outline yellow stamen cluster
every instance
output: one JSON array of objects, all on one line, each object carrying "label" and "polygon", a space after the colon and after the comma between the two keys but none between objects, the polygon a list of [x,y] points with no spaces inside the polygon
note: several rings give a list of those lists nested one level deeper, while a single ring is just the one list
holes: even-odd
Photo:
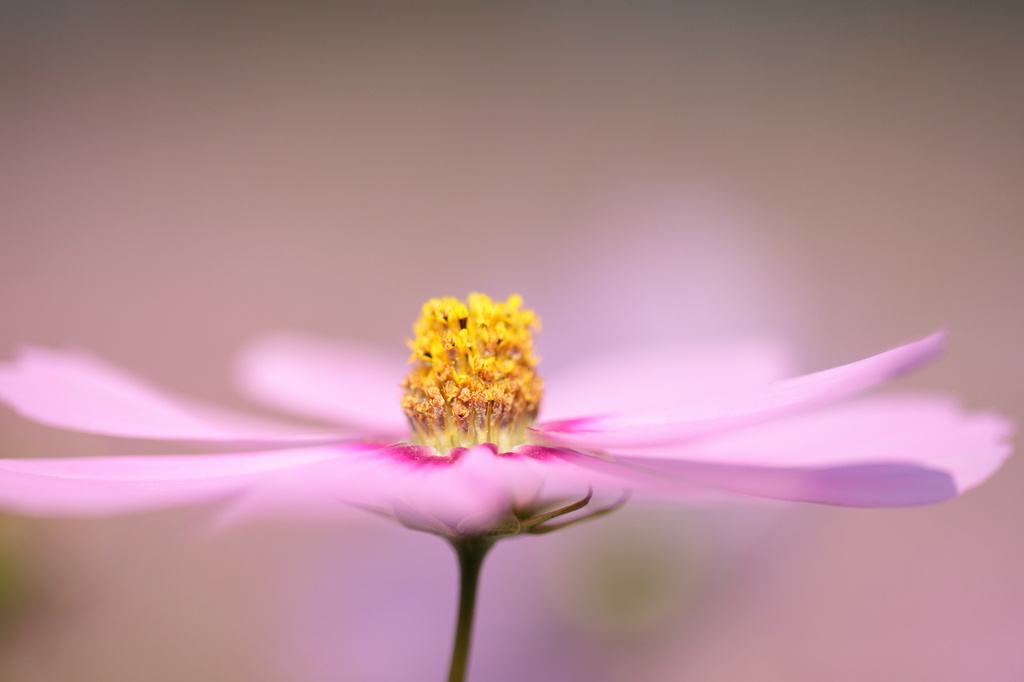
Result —
[{"label": "yellow stamen cluster", "polygon": [[415,337],[411,342],[413,369],[403,382],[404,394],[402,405],[412,427],[415,442],[433,447],[443,454],[453,447],[469,447],[483,443],[495,443],[502,452],[524,442],[525,430],[536,419],[543,387],[542,379],[534,372],[538,361],[532,350],[532,331],[539,328],[539,320],[531,310],[521,309],[522,299],[517,294],[497,303],[481,293],[469,294],[465,303],[455,298],[432,299],[423,306],[421,316],[414,326]]}]

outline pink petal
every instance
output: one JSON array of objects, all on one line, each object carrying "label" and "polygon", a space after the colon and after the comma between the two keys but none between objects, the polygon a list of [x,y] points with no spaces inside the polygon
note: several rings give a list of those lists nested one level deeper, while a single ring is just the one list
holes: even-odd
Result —
[{"label": "pink petal", "polygon": [[533,502],[544,484],[543,472],[533,469],[523,459],[496,455],[493,446],[484,445],[454,453],[451,457],[438,457],[431,449],[420,446],[402,446],[366,453],[352,460],[330,462],[300,473],[306,480],[302,487],[308,491],[317,488],[348,504],[392,513],[408,524],[427,529],[451,529],[483,526],[507,514],[512,507]]},{"label": "pink petal", "polygon": [[23,349],[14,362],[0,365],[0,399],[25,417],[47,425],[86,432],[126,437],[167,440],[256,444],[297,444],[327,442],[343,438],[343,434],[331,433],[310,434],[308,428],[254,418],[163,393],[130,375],[86,354],[27,347]]},{"label": "pink petal", "polygon": [[472,532],[509,518],[512,509],[557,506],[585,497],[591,485],[616,498],[624,488],[621,480],[572,463],[574,452],[563,458],[560,453],[531,454],[538,449],[530,446],[522,453],[497,453],[492,445],[484,445],[439,457],[432,449],[421,446],[396,446],[325,461],[286,472],[232,500],[220,522],[227,525],[263,517],[334,518],[344,509],[369,509],[391,516],[412,527],[435,532]]},{"label": "pink petal", "polygon": [[450,457],[440,457],[424,446],[392,446],[364,444],[220,455],[183,455],[36,459],[0,459],[0,508],[30,515],[89,516],[125,513],[208,502],[226,502],[218,519],[220,527],[257,518],[333,519],[367,509],[391,514],[410,525],[429,530],[475,530],[507,517],[511,509],[582,498],[594,480],[620,491],[621,481],[562,461],[559,456],[498,455],[492,445],[479,446]]},{"label": "pink petal", "polygon": [[674,346],[636,348],[593,356],[547,378],[542,406],[543,420],[556,420],[585,415],[603,415],[650,410],[670,406],[680,409],[692,409],[709,400],[764,387],[774,381],[788,376],[791,363],[787,353],[776,343],[762,341],[689,348]]},{"label": "pink petal", "polygon": [[35,459],[0,459],[0,507],[25,514],[83,516],[123,513],[223,499],[272,482],[286,472],[351,453],[355,448],[351,446],[219,455],[178,455]]},{"label": "pink petal", "polygon": [[488,526],[508,514],[512,506],[528,504],[538,495],[544,479],[518,458],[498,457],[492,447],[478,446],[462,453],[456,462],[446,466],[438,466],[431,464],[408,467],[392,490],[400,518],[408,523],[425,522],[429,524],[439,522],[451,528],[467,531]]},{"label": "pink petal", "polygon": [[647,447],[681,442],[700,435],[753,424],[840,399],[867,389],[908,372],[937,356],[943,348],[944,333],[937,333],[921,340],[854,363],[774,383],[762,389],[709,400],[704,403],[661,411],[649,411],[600,417],[591,417],[539,425],[535,430],[539,441],[587,449],[601,449]]},{"label": "pink petal", "polygon": [[793,417],[673,447],[666,446],[615,456],[616,463],[656,490],[679,479],[688,485],[695,483],[735,493],[779,499],[853,506],[902,506],[937,502],[957,495],[989,478],[1010,454],[1011,423],[992,413],[966,414],[952,399],[916,395],[870,399]]},{"label": "pink petal", "polygon": [[253,397],[266,403],[299,414],[379,432],[407,433],[408,425],[400,406],[401,396],[400,384],[407,371],[401,358],[382,354],[370,348],[350,343],[343,344],[300,333],[280,333],[258,339],[245,348],[238,361],[238,377],[243,388]]},{"label": "pink petal", "polygon": [[[920,466],[894,463],[849,465],[820,469],[763,467],[678,461],[645,460],[631,472],[639,488],[664,494],[670,490],[671,484],[665,477],[674,476],[683,483],[686,496],[692,495],[691,486],[700,485],[709,489],[758,498],[857,507],[899,507],[932,504],[947,500],[957,495],[955,484],[947,473]],[[641,480],[652,476],[660,478],[657,483]],[[638,464],[625,457],[619,464]]]}]

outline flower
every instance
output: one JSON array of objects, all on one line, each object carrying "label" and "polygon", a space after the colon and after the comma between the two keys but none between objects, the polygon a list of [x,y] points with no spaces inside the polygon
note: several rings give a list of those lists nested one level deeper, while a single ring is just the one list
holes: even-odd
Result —
[{"label": "flower", "polygon": [[753,497],[861,507],[893,507],[935,503],[953,497],[990,477],[1009,454],[1010,423],[993,412],[966,413],[953,398],[916,392],[845,400],[935,359],[944,345],[941,333],[847,365],[789,379],[778,351],[764,344],[745,344],[687,353],[677,349],[610,356],[581,365],[545,390],[532,348],[532,332],[540,323],[516,295],[501,303],[475,293],[466,300],[434,299],[425,305],[412,342],[412,370],[403,382],[399,366],[378,352],[298,335],[276,335],[253,344],[241,358],[241,378],[251,395],[283,409],[344,425],[318,432],[241,415],[169,395],[85,354],[30,348],[0,368],[0,399],[24,416],[44,424],[86,432],[216,447],[218,454],[12,459],[0,459],[0,507],[21,513],[70,516],[117,513],[213,501],[222,502],[225,521],[269,514],[335,515],[354,506],[386,514],[410,526],[450,537],[541,532],[565,525],[555,517],[581,511],[593,498],[621,502],[625,495],[662,498]]}]

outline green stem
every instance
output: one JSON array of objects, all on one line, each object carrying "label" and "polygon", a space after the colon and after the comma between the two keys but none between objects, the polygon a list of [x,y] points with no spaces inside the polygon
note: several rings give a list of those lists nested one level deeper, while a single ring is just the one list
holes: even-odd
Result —
[{"label": "green stem", "polygon": [[453,546],[457,554],[460,568],[460,586],[458,616],[448,682],[464,682],[468,664],[480,571],[484,559],[495,540],[476,537],[451,539]]}]

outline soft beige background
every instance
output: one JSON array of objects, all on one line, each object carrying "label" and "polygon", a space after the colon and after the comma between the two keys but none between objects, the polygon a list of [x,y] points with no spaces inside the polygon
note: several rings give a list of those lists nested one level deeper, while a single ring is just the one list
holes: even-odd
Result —
[{"label": "soft beige background", "polygon": [[[951,330],[951,355],[911,384],[961,392],[970,405],[1023,414],[1024,268],[1024,15],[1001,5],[754,3],[377,3],[343,7],[315,4],[68,2],[0,3],[0,353],[23,341],[87,348],[177,390],[241,406],[231,384],[230,358],[245,339],[269,328],[294,327],[400,346],[421,302],[432,295],[520,291],[545,319],[542,353],[553,367],[592,346],[771,333],[793,342],[808,370],[848,361],[944,326]],[[898,511],[629,509],[587,528],[499,547],[488,567],[474,674],[478,680],[1018,680],[1024,677],[1024,544],[1020,539],[1024,469],[1013,460],[991,483],[961,499],[935,508]],[[441,678],[453,606],[454,564],[438,541],[367,520],[326,528],[253,527],[197,544],[204,509],[109,521],[2,521],[1,679],[81,682],[202,680],[412,680]],[[1,411],[0,452],[5,455],[97,453],[130,446],[46,431]]]}]

